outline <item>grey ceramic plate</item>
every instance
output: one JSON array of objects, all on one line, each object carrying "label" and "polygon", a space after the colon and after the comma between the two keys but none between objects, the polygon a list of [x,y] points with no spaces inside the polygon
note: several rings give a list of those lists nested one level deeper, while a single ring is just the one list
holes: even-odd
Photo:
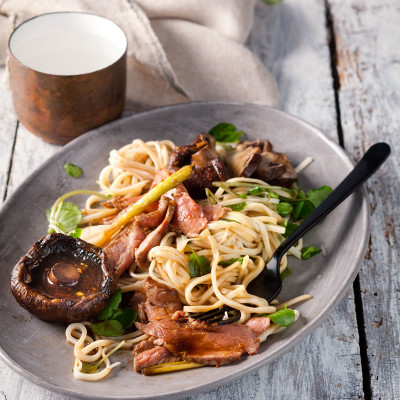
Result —
[{"label": "grey ceramic plate", "polygon": [[[369,216],[367,200],[360,192],[355,193],[305,237],[305,242],[324,249],[322,254],[303,262],[290,261],[293,272],[284,282],[284,289],[280,297],[282,301],[304,293],[314,295],[313,299],[299,306],[301,317],[297,322],[281,333],[272,337],[262,344],[257,355],[243,358],[240,362],[218,368],[210,367],[151,377],[145,377],[134,373],[129,355],[125,357],[123,366],[114,369],[107,379],[94,383],[76,381],[71,372],[73,361],[72,347],[64,340],[64,327],[43,322],[33,317],[17,305],[9,290],[9,278],[11,270],[18,260],[46,231],[45,211],[59,195],[71,190],[81,188],[97,189],[95,182],[101,168],[107,163],[109,151],[138,138],[145,140],[156,139],[171,139],[180,144],[188,143],[201,131],[207,130],[217,123],[223,121],[231,122],[246,132],[249,138],[269,138],[276,150],[286,152],[295,166],[308,155],[316,161],[299,176],[303,188],[319,187],[324,184],[335,187],[352,168],[352,164],[342,149],[325,137],[319,130],[300,120],[279,111],[256,105],[216,103],[190,103],[162,108],[117,121],[85,135],[66,146],[31,175],[3,206],[0,215],[0,257],[1,269],[0,292],[0,336],[1,356],[8,365],[24,377],[41,386],[74,397],[105,399],[145,399],[165,397],[181,397],[211,389],[251,372],[282,355],[318,327],[343,297],[354,279],[365,252],[369,230]],[[68,161],[82,166],[84,173],[79,179],[72,179],[65,174],[63,166]]]}]

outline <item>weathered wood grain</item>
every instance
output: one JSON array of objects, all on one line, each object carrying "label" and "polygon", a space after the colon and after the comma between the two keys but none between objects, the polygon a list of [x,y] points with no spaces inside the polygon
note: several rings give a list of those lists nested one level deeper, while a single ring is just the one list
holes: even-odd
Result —
[{"label": "weathered wood grain", "polygon": [[[13,148],[17,127],[17,119],[13,108],[12,101],[11,92],[7,90],[0,85],[0,160],[0,205],[4,200],[7,183]],[[0,82],[2,82],[4,75],[4,67],[0,67]]]},{"label": "weathered wood grain", "polygon": [[345,146],[350,154],[354,154],[356,160],[373,142],[386,141],[391,144],[393,153],[384,166],[367,184],[372,213],[371,226],[371,237],[368,253],[360,274],[361,297],[364,314],[366,340],[370,374],[370,395],[375,399],[400,399],[400,270],[398,266],[400,258],[400,225],[399,212],[400,200],[399,177],[400,143],[399,139],[400,119],[400,10],[398,2],[387,0],[355,0],[349,1],[329,0],[334,26],[337,51],[337,66],[340,83],[339,98]]}]

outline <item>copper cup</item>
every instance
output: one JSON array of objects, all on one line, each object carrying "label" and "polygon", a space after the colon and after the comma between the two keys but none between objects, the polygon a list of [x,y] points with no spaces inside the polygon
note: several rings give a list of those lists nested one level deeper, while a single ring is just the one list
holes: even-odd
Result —
[{"label": "copper cup", "polygon": [[105,18],[92,14],[69,12],[59,12],[41,15],[24,22],[15,29],[9,40],[9,59],[10,81],[14,105],[18,118],[27,129],[47,142],[64,144],[93,128],[99,126],[120,116],[124,107],[126,92],[126,61],[127,39],[121,28],[113,22]]}]

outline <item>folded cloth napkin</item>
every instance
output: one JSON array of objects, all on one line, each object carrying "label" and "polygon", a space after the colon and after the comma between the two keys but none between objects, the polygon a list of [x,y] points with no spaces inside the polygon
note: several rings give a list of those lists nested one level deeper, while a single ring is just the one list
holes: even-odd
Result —
[{"label": "folded cloth napkin", "polygon": [[249,34],[253,20],[254,8],[256,0],[71,0],[0,0],[0,63],[6,62],[7,40],[13,29],[23,21],[34,16],[50,12],[65,11],[88,12],[109,18],[118,24],[124,31],[128,40],[128,68],[127,107],[136,110],[147,109],[163,105],[191,101],[211,100],[240,101],[277,106],[277,87],[274,79],[257,57],[243,45]]}]

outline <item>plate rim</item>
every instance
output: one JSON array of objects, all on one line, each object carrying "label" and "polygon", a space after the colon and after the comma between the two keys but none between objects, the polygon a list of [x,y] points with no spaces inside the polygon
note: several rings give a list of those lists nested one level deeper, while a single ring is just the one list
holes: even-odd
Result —
[{"label": "plate rim", "polygon": [[[325,306],[310,323],[295,336],[285,347],[284,351],[277,349],[267,358],[255,362],[250,366],[229,374],[223,377],[199,386],[170,392],[165,394],[134,396],[107,396],[102,398],[109,399],[129,400],[170,399],[198,394],[215,389],[220,386],[228,384],[254,372],[277,359],[292,349],[326,320],[344,297],[358,273],[368,245],[368,239],[370,232],[370,224],[369,201],[364,185],[361,190],[362,196],[359,214],[366,228],[360,241],[362,245],[354,257],[356,266],[347,279],[342,282],[338,290],[339,295],[329,302]],[[68,151],[68,149],[88,140],[115,125],[119,124],[123,121],[128,122],[132,120],[139,119],[160,111],[165,110],[202,106],[241,106],[265,109],[301,125],[311,131],[326,143],[331,149],[337,153],[349,169],[353,168],[354,164],[344,149],[322,132],[319,128],[303,119],[281,110],[264,105],[241,102],[211,101],[198,101],[168,105],[144,111],[120,118],[90,131],[75,139],[61,148],[53,155],[31,172],[2,205],[0,209],[0,220],[26,185],[31,178],[58,158],[59,154]],[[68,389],[43,380],[38,376],[16,364],[0,345],[0,357],[5,363],[9,367],[20,376],[37,385],[54,392],[67,396],[84,399],[99,399],[99,396]]]}]

